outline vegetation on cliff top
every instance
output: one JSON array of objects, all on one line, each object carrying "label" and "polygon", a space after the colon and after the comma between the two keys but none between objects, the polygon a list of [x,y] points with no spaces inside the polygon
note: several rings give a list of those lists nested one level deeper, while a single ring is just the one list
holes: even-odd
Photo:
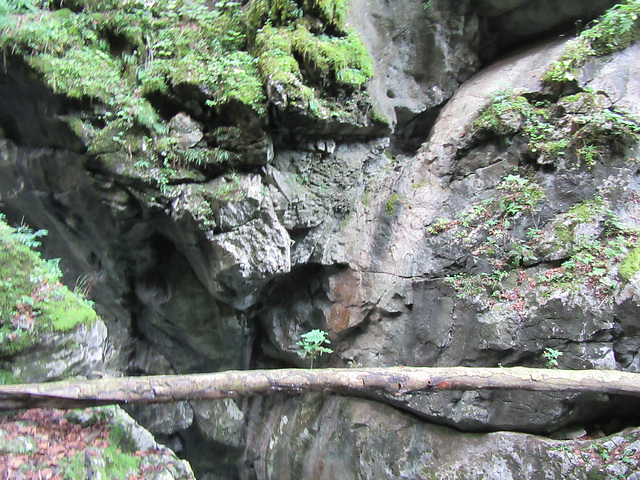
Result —
[{"label": "vegetation on cliff top", "polygon": [[47,332],[71,330],[80,324],[90,324],[98,317],[89,302],[60,283],[61,273],[56,260],[43,260],[33,248],[40,245],[38,238],[46,233],[42,230],[34,232],[24,226],[13,228],[6,224],[0,215],[0,358],[9,357],[34,344],[40,334]]},{"label": "vegetation on cliff top", "polygon": [[[20,56],[55,93],[81,100],[86,105],[81,116],[68,115],[66,120],[105,169],[125,169],[129,175],[156,186],[163,196],[170,196],[174,185],[199,181],[238,167],[237,163],[262,164],[251,157],[261,156],[265,163],[268,156],[268,105],[274,105],[281,116],[302,114],[310,127],[325,122],[362,122],[367,115],[374,119],[363,86],[373,74],[372,60],[358,35],[346,25],[346,0],[252,0],[243,3],[235,0],[72,0],[61,2],[46,0],[0,0],[0,44],[5,62]],[[182,144],[171,120],[180,110],[197,120],[195,129],[202,128],[199,138],[189,145]]]},{"label": "vegetation on cliff top", "polygon": [[146,2],[139,0],[94,0],[65,2],[59,9],[56,2],[29,0],[1,0],[0,5],[0,46],[6,54],[20,54],[38,71],[55,91],[72,97],[96,100],[109,107],[111,114],[160,133],[163,124],[148,99],[151,94],[164,93],[180,84],[192,84],[200,87],[205,96],[207,107],[216,107],[236,99],[259,113],[265,113],[266,99],[263,85],[269,79],[277,82],[292,94],[302,86],[308,101],[321,97],[321,92],[313,87],[334,83],[340,88],[359,89],[373,73],[368,53],[357,35],[345,26],[346,6],[344,0],[304,1],[301,6],[289,0],[253,0],[244,7],[236,0],[220,0],[211,4],[203,1],[161,0]]},{"label": "vegetation on cliff top", "polygon": [[156,132],[162,131],[163,125],[147,97],[153,92],[164,92],[175,85],[186,83],[204,86],[209,104],[213,106],[235,99],[261,110],[264,106],[264,96],[253,56],[244,50],[246,43],[242,13],[238,2],[218,2],[211,11],[201,2],[166,1],[148,2],[133,0],[118,1],[110,0],[65,3],[69,8],[53,9],[53,2],[19,1],[21,7],[9,12],[5,2],[5,12],[0,18],[0,29],[3,34],[0,44],[6,54],[20,54],[41,74],[54,91],[71,97],[95,99],[109,108],[104,118],[109,121],[111,115],[142,126]]}]

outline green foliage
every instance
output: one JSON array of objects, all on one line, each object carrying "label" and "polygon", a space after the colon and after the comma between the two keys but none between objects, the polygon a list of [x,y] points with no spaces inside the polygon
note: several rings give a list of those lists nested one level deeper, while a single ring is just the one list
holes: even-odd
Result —
[{"label": "green foliage", "polygon": [[291,29],[278,29],[266,24],[258,33],[256,40],[256,51],[258,58],[258,67],[264,82],[272,82],[285,88],[288,94],[288,102],[293,105],[298,105],[304,108],[315,96],[314,89],[304,84],[298,62],[295,58],[291,45]]},{"label": "green foliage", "polygon": [[445,277],[445,282],[453,287],[457,292],[458,298],[472,298],[481,295],[497,296],[505,288],[503,282],[510,272],[504,270],[495,270],[490,273],[483,272],[476,275],[471,275],[459,274]]},{"label": "green foliage", "polygon": [[65,416],[69,422],[78,424],[85,428],[91,427],[99,423],[109,425],[109,445],[105,448],[100,450],[104,462],[92,462],[92,472],[87,472],[87,465],[84,452],[78,452],[75,456],[63,458],[60,463],[66,479],[73,480],[83,480],[91,476],[108,479],[125,479],[133,477],[138,477],[141,472],[142,457],[136,454],[136,444],[127,427],[122,421],[114,406],[105,406],[101,407],[95,407],[88,410],[71,410]]},{"label": "green foliage", "polygon": [[304,24],[299,23],[294,27],[274,27],[268,24],[259,29],[256,38],[256,51],[258,58],[258,66],[264,82],[280,85],[286,90],[289,102],[309,110],[317,116],[326,115],[327,105],[323,103],[315,87],[311,86],[307,75],[303,75],[302,71],[314,73],[310,77],[322,78],[324,82],[335,83],[339,88],[360,89],[373,74],[373,65],[369,55],[358,35],[350,29],[343,36],[335,37],[312,34]]},{"label": "green foliage", "polygon": [[[324,118],[336,113],[336,106],[322,99],[322,90],[332,87],[349,92],[361,90],[365,83],[373,74],[373,64],[367,50],[355,31],[345,26],[346,0],[305,0],[300,8],[297,3],[287,0],[252,0],[248,15],[250,25],[255,29],[254,51],[258,61],[258,68],[264,83],[276,87],[288,104],[307,111],[315,117]],[[318,34],[318,26],[310,23],[307,13],[323,25]]]},{"label": "green foliage", "polygon": [[347,0],[305,0],[298,2],[291,0],[252,0],[249,4],[248,20],[251,30],[257,30],[267,23],[276,27],[289,25],[298,21],[302,21],[305,14],[307,13],[315,17],[325,29],[328,27],[336,30],[340,33],[344,33],[347,13]]},{"label": "green foliage", "polygon": [[0,369],[0,385],[7,385],[20,383],[18,379],[14,376],[12,372],[4,369]]},{"label": "green foliage", "polygon": [[[85,452],[81,451],[77,452],[73,457],[63,457],[60,461],[61,470],[64,471],[64,480],[84,480],[92,476],[97,476],[101,478],[120,479],[124,479],[129,478],[140,471],[141,457],[123,453],[113,444],[101,451],[102,458],[104,462],[104,468],[97,467],[97,471],[88,472],[85,457]],[[97,462],[92,465],[96,469]]]},{"label": "green foliage", "polygon": [[38,9],[41,2],[36,0],[0,0],[0,15],[9,13],[32,12]]},{"label": "green foliage", "polygon": [[506,176],[502,182],[496,188],[504,194],[493,201],[486,202],[489,208],[496,206],[500,209],[503,218],[514,217],[519,214],[531,210],[538,205],[539,201],[544,197],[544,192],[538,185],[530,180],[517,175],[510,174]]},{"label": "green foliage", "polygon": [[[526,301],[523,290],[535,286],[546,296],[556,291],[589,292],[603,304],[613,296],[620,283],[617,273],[627,282],[640,268],[640,250],[636,251],[639,232],[625,225],[613,214],[608,203],[601,195],[577,204],[545,227],[529,227],[525,237],[519,224],[526,216],[535,223],[535,214],[544,195],[540,187],[533,182],[517,175],[508,175],[496,190],[501,193],[475,204],[452,219],[438,218],[428,230],[432,236],[445,235],[450,244],[461,244],[485,270],[477,273],[463,273],[446,277],[445,281],[456,289],[459,297],[470,299],[491,306],[498,302],[509,302],[516,311],[523,311]],[[529,277],[527,271],[520,268],[536,262],[539,249],[546,251],[555,245],[567,252],[568,258],[558,267],[542,269],[535,276]],[[493,270],[485,271],[489,265]],[[586,223],[590,227],[582,228]]]},{"label": "green foliage", "polygon": [[576,79],[577,71],[586,61],[590,57],[608,54],[626,48],[640,38],[640,0],[626,0],[614,6],[588,28],[581,33],[579,37],[569,42],[560,59],[553,64],[545,75],[544,79],[549,82],[570,82]]},{"label": "green foliage", "polygon": [[90,303],[72,292],[60,284],[61,273],[57,260],[44,261],[32,248],[40,244],[39,238],[45,234],[44,230],[33,232],[25,226],[13,228],[4,223],[0,216],[0,307],[0,356],[10,356],[34,344],[42,331],[66,331],[74,328],[79,324],[91,324],[97,317]]},{"label": "green foliage", "polygon": [[[42,243],[40,239],[48,234],[47,229],[42,229],[34,231],[24,224],[17,227],[9,234],[9,238],[31,249],[39,247]],[[0,215],[0,221],[3,221],[3,217]]]},{"label": "green foliage", "polygon": [[596,162],[600,157],[600,148],[595,145],[586,145],[577,151],[578,156],[582,159],[587,166],[592,167],[596,164]]},{"label": "green foliage", "polygon": [[223,178],[222,181],[212,193],[212,198],[224,202],[228,202],[234,199],[244,198],[246,194],[242,189],[242,184],[238,175],[233,171],[227,178]]},{"label": "green foliage", "polygon": [[302,359],[309,357],[311,358],[311,363],[310,368],[313,368],[314,359],[324,354],[329,354],[333,352],[333,350],[323,345],[332,343],[326,338],[328,334],[324,331],[317,329],[315,329],[301,335],[301,340],[295,343],[300,347],[297,353]]},{"label": "green foliage", "polygon": [[[580,203],[571,208],[555,228],[555,237],[560,244],[569,251],[571,257],[556,268],[549,269],[539,276],[538,283],[547,293],[557,290],[573,290],[583,285],[604,300],[611,297],[619,283],[614,274],[613,265],[620,265],[619,270],[620,274],[626,281],[623,259],[628,258],[628,253],[637,242],[637,232],[626,229],[618,224],[615,217],[609,209],[609,204],[599,195],[592,199]],[[578,234],[578,227],[586,223],[594,225],[608,224],[609,228],[599,235]]]},{"label": "green foliage", "polygon": [[124,453],[135,453],[136,449],[136,445],[135,441],[131,438],[131,434],[121,425],[115,422],[110,429],[109,440],[113,445],[117,445],[120,450]]},{"label": "green foliage", "polygon": [[[230,0],[161,0],[150,2],[139,0],[79,0],[61,8],[53,2],[29,0],[0,0],[0,47],[6,56],[14,54],[22,57],[54,92],[90,102],[96,106],[94,116],[81,120],[76,117],[70,120],[74,130],[87,137],[92,154],[118,154],[100,160],[119,164],[130,163],[140,177],[158,185],[164,195],[172,193],[170,186],[185,178],[184,170],[203,171],[208,164],[233,161],[237,156],[214,138],[206,149],[180,146],[149,99],[173,96],[187,84],[200,89],[202,115],[215,119],[227,105],[238,102],[247,106],[264,119],[267,110],[266,85],[271,94],[277,92],[286,104],[317,118],[346,118],[373,72],[372,62],[359,36],[346,26],[347,0],[253,0],[249,2]],[[345,91],[352,101],[344,100]]]},{"label": "green foliage", "polygon": [[492,97],[491,103],[481,111],[479,118],[475,120],[474,125],[477,129],[489,131],[499,135],[506,135],[515,133],[518,129],[523,121],[524,117],[532,116],[532,108],[525,97],[515,95],[509,92],[497,92]]},{"label": "green foliage", "polygon": [[567,213],[567,217],[572,220],[583,223],[596,221],[607,214],[609,205],[607,201],[600,195],[597,195],[591,199],[586,200],[575,205],[568,209]]},{"label": "green foliage", "polygon": [[428,232],[432,235],[437,235],[446,231],[458,224],[461,223],[453,219],[437,218],[433,224],[428,228]]},{"label": "green foliage", "polygon": [[339,29],[344,29],[347,15],[347,0],[312,0],[315,5],[315,7],[320,13],[320,18],[327,23],[332,25]]},{"label": "green foliage", "polygon": [[506,253],[505,249],[512,244],[508,231],[512,227],[512,222],[526,213],[532,213],[544,197],[544,192],[539,185],[529,179],[513,174],[506,176],[496,188],[499,194],[472,205],[470,209],[460,213],[457,218],[451,219],[438,218],[428,230],[431,235],[438,235],[447,231],[464,243],[481,231],[487,235],[488,248],[495,255],[495,249],[499,249]]},{"label": "green foliage", "polygon": [[1,46],[5,51],[25,55],[28,61],[55,91],[73,97],[95,99],[110,107],[110,114],[162,134],[162,123],[144,96],[148,93],[167,90],[171,86],[186,82],[207,86],[211,102],[216,105],[236,99],[261,111],[265,100],[254,57],[243,49],[246,43],[243,11],[239,2],[223,1],[210,8],[202,1],[159,1],[149,5],[137,0],[118,1],[88,2],[80,13],[74,13],[66,9],[51,11],[39,4],[39,8],[20,11],[0,17]]},{"label": "green foliage", "polygon": [[90,302],[86,301],[78,301],[78,296],[63,286],[59,286],[50,291],[47,296],[35,303],[34,308],[41,315],[48,319],[46,324],[55,331],[67,331],[73,329],[79,324],[91,324],[96,318],[96,314]]},{"label": "green foliage", "polygon": [[545,360],[547,368],[558,368],[558,358],[562,355],[561,351],[548,347],[544,349],[542,355]]},{"label": "green foliage", "polygon": [[591,168],[600,157],[605,146],[615,141],[634,141],[640,138],[640,124],[634,119],[610,106],[606,96],[588,91],[562,97],[554,104],[539,102],[508,92],[497,92],[490,103],[482,112],[472,125],[476,132],[502,136],[522,134],[527,141],[530,152],[546,163],[551,163],[570,154]]}]

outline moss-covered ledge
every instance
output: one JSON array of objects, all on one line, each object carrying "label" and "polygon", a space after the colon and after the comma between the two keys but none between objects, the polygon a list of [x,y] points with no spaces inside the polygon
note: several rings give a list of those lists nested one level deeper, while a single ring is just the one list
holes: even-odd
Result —
[{"label": "moss-covered ledge", "polygon": [[373,111],[365,86],[373,74],[371,58],[357,34],[345,24],[347,9],[345,0],[306,0],[302,2],[267,0],[234,1],[138,0],[75,0],[61,4],[53,1],[7,0],[0,5],[0,46],[4,70],[27,70],[62,99],[73,99],[76,106],[67,113],[55,116],[68,123],[68,130],[84,143],[93,170],[106,171],[127,184],[136,183],[136,190],[149,192],[163,204],[173,198],[172,189],[190,183],[202,183],[231,171],[255,170],[273,159],[273,144],[297,142],[302,138],[387,135],[388,127]]}]

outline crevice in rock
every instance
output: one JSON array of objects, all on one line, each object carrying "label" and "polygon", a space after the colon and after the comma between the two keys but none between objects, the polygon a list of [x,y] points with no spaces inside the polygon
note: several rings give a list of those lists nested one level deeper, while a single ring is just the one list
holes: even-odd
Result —
[{"label": "crevice in rock", "polygon": [[587,4],[579,1],[565,2],[560,6],[553,0],[544,0],[543,2],[523,1],[518,2],[514,8],[511,2],[496,2],[489,0],[484,0],[477,3],[474,7],[480,19],[480,40],[479,53],[481,61],[486,65],[507,54],[537,42],[543,39],[565,35],[572,36],[587,28],[590,22],[619,1],[613,0],[597,0]]},{"label": "crevice in rock", "polygon": [[[168,121],[180,112],[184,112],[193,118],[197,118],[199,117],[198,113],[202,113],[198,109],[190,108],[174,96],[165,94],[157,91],[153,91],[146,95],[146,98],[163,120]],[[192,103],[196,103],[194,100]]]},{"label": "crevice in rock", "polygon": [[563,263],[565,263],[573,257],[569,256],[553,260],[542,260],[537,262],[527,263],[521,266],[524,270],[533,269],[540,268],[538,267],[543,267],[547,269],[552,269],[561,267]]},{"label": "crevice in rock", "polygon": [[90,102],[86,99],[72,99],[54,94],[52,90],[36,79],[32,70],[20,57],[8,56],[0,59],[0,130],[4,132],[4,136],[20,146],[37,148],[50,147],[82,153],[86,149],[65,120],[65,117],[75,112],[90,111]]},{"label": "crevice in rock", "polygon": [[412,154],[416,152],[427,139],[436,120],[440,112],[446,103],[446,101],[418,113],[413,112],[405,107],[396,107],[395,111],[397,119],[397,124],[391,138],[391,150],[408,154]]}]

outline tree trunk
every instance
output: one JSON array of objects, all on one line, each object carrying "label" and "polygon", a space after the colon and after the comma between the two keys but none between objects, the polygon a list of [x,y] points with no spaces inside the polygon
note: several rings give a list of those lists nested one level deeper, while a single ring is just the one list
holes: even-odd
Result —
[{"label": "tree trunk", "polygon": [[74,380],[35,384],[0,385],[0,410],[39,407],[71,408],[110,404],[136,403],[140,404],[165,403],[187,400],[217,399],[242,396],[265,395],[278,392],[294,394],[310,391],[331,392],[358,396],[382,393],[397,395],[416,392],[444,390],[514,389],[563,392],[594,392],[640,396],[640,374],[615,371],[593,370],[574,371],[522,368],[477,368],[463,367],[441,368],[413,367],[388,368],[298,369],[233,371],[202,374],[112,378],[82,381]]}]

